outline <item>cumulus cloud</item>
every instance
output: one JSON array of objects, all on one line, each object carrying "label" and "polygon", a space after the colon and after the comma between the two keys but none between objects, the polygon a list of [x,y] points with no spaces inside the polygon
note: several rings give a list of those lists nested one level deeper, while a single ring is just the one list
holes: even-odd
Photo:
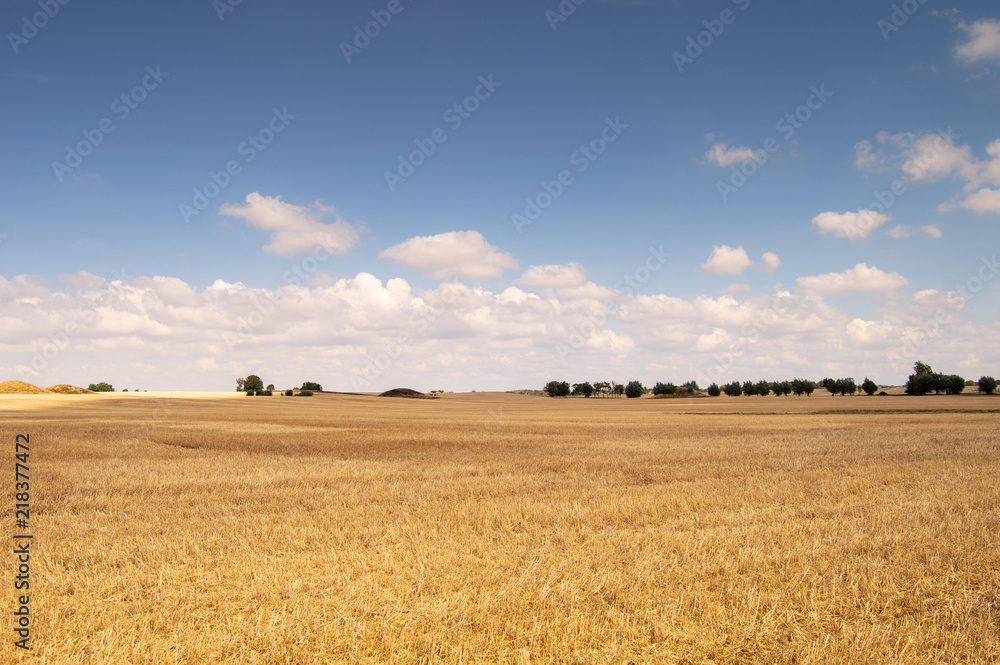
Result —
[{"label": "cumulus cloud", "polygon": [[724,143],[715,143],[706,153],[704,158],[707,163],[714,163],[721,167],[726,167],[755,159],[756,154],[751,148],[743,146],[739,147],[731,147]]},{"label": "cumulus cloud", "polygon": [[715,246],[707,262],[702,265],[702,269],[706,272],[714,274],[728,274],[737,275],[741,273],[747,268],[753,265],[753,263],[742,246],[735,248],[725,245]]},{"label": "cumulus cloud", "polygon": [[498,277],[507,269],[517,268],[519,263],[507,253],[488,243],[478,231],[458,231],[429,236],[414,237],[380,252],[380,256],[392,259],[412,270],[429,271],[438,279],[459,278],[478,279]]},{"label": "cumulus cloud", "polygon": [[772,272],[780,266],[781,262],[779,256],[771,252],[767,252],[762,255],[762,260],[760,267],[763,272]]},{"label": "cumulus cloud", "polygon": [[825,295],[833,295],[847,292],[862,291],[871,291],[888,292],[896,290],[908,285],[909,281],[897,273],[887,273],[875,267],[870,267],[863,263],[859,263],[853,268],[841,273],[831,273],[823,275],[800,277],[797,281],[799,291],[804,294]]},{"label": "cumulus cloud", "polygon": [[820,233],[829,234],[845,238],[867,238],[870,233],[890,219],[889,215],[866,209],[855,212],[838,213],[834,212],[823,212],[812,219],[812,223]]},{"label": "cumulus cloud", "polygon": [[943,232],[939,225],[933,224],[922,225],[916,228],[911,226],[900,224],[886,231],[886,235],[895,239],[901,239],[911,237],[918,231],[923,233],[929,237],[937,239],[943,237]]},{"label": "cumulus cloud", "polygon": [[586,273],[581,265],[573,262],[563,265],[551,265],[533,266],[522,274],[520,281],[527,286],[533,288],[565,288],[582,286],[586,281]]},{"label": "cumulus cloud", "polygon": [[[340,218],[334,209],[316,202],[311,208],[285,203],[280,197],[263,196],[255,192],[247,195],[245,205],[223,204],[219,210],[219,214],[240,217],[253,226],[271,233],[271,243],[264,248],[266,252],[284,255],[311,252],[321,248],[332,254],[342,254],[355,245],[358,239],[358,229]],[[335,215],[335,222],[325,224],[322,220],[324,215]]]},{"label": "cumulus cloud", "polygon": [[1000,20],[992,18],[987,18],[971,23],[961,22],[958,27],[965,33],[964,40],[955,47],[955,54],[958,59],[968,63],[973,63],[985,60],[1000,60]]},{"label": "cumulus cloud", "polygon": [[878,149],[869,140],[856,144],[856,164],[860,169],[897,168],[904,172],[903,183],[935,182],[949,177],[964,181],[963,193],[953,202],[940,205],[939,211],[947,211],[961,206],[979,214],[1000,213],[1000,197],[992,187],[1000,186],[1000,140],[995,140],[986,146],[987,159],[980,159],[974,155],[970,145],[955,145],[956,134],[942,131],[937,133],[909,133],[891,134],[884,132],[877,134]]}]

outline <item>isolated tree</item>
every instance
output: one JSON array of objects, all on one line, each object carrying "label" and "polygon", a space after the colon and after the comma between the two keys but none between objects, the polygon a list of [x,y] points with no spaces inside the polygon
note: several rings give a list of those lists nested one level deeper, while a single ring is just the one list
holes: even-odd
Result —
[{"label": "isolated tree", "polygon": [[997,390],[997,380],[991,376],[984,376],[979,379],[978,384],[979,391],[986,394],[991,395]]},{"label": "isolated tree", "polygon": [[866,377],[864,381],[861,385],[861,389],[869,396],[873,395],[874,393],[878,391],[878,385],[873,381],[870,378]]},{"label": "isolated tree", "polygon": [[248,375],[244,381],[244,389],[248,391],[251,390],[257,391],[262,389],[263,391],[264,385],[262,381],[259,376],[255,375]]},{"label": "isolated tree", "polygon": [[274,386],[273,384],[269,384],[266,388],[265,390],[268,391],[272,391],[274,390]]},{"label": "isolated tree", "polygon": [[720,387],[717,383],[713,382],[708,388],[707,391],[708,395],[712,397],[719,397],[722,391]]}]

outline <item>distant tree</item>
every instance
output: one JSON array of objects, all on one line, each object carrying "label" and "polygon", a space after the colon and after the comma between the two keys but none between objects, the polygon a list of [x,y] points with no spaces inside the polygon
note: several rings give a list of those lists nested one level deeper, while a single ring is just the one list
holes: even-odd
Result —
[{"label": "distant tree", "polygon": [[677,386],[669,382],[665,384],[661,382],[657,382],[651,392],[655,395],[668,395],[675,394],[677,390]]},{"label": "distant tree", "polygon": [[986,394],[991,395],[997,390],[997,380],[991,376],[984,376],[979,379],[978,384],[979,391]]},{"label": "distant tree", "polygon": [[625,394],[626,388],[624,385],[615,383],[613,389],[613,394],[619,397]]},{"label": "distant tree", "polygon": [[122,389],[122,392],[128,392],[128,389]]},{"label": "distant tree", "polygon": [[717,383],[713,382],[708,388],[707,391],[708,395],[712,397],[718,397],[721,395],[722,391],[720,387]]},{"label": "distant tree", "polygon": [[751,381],[745,381],[742,385],[742,393],[747,396],[752,396],[756,394],[756,385]]},{"label": "distant tree", "polygon": [[806,383],[812,383],[801,379],[795,378],[791,383],[791,388],[793,393],[797,396],[802,396],[806,391]]},{"label": "distant tree", "polygon": [[846,378],[838,381],[839,391],[842,397],[848,394],[853,396],[858,390],[856,382],[853,378]]},{"label": "distant tree", "polygon": [[878,385],[873,381],[869,378],[867,376],[861,385],[861,389],[868,395],[870,396],[878,391]]},{"label": "distant tree", "polygon": [[284,396],[292,396],[294,395],[294,391],[291,389],[289,389],[284,392]]},{"label": "distant tree", "polygon": [[322,391],[322,386],[315,382],[306,381],[301,385],[301,390]]},{"label": "distant tree", "polygon": [[587,398],[591,397],[594,392],[594,387],[588,382],[581,383],[575,384],[574,383],[572,393],[576,395],[582,395]]},{"label": "distant tree", "polygon": [[244,378],[236,378],[236,386],[237,384],[236,391],[239,392],[244,392],[245,388],[244,384],[245,380]]},{"label": "distant tree", "polygon": [[832,394],[830,395],[835,395],[840,392],[841,386],[838,381],[831,378],[825,378],[821,383],[822,387]]},{"label": "distant tree", "polygon": [[646,391],[646,390],[639,381],[632,380],[624,387],[624,392],[627,398],[637,398],[643,395]]},{"label": "distant tree", "polygon": [[699,385],[694,379],[683,384],[681,387],[687,389],[691,391],[696,392],[700,391]]},{"label": "distant tree", "polygon": [[105,382],[100,382],[96,384],[93,383],[89,384],[88,389],[95,392],[114,392],[113,386]]},{"label": "distant tree", "polygon": [[771,390],[771,385],[768,381],[764,380],[760,380],[754,386],[756,394],[760,396],[768,396]]},{"label": "distant tree", "polygon": [[273,384],[269,384],[266,388],[265,390],[268,391],[272,391],[275,389]]},{"label": "distant tree", "polygon": [[933,374],[933,371],[930,365],[924,363],[918,360],[914,366],[914,375],[929,374]]},{"label": "distant tree", "polygon": [[780,396],[782,395],[787,396],[791,394],[792,390],[792,386],[790,381],[784,380],[786,381],[775,382],[772,387],[772,389],[776,395]]},{"label": "distant tree", "polygon": [[244,381],[243,386],[245,390],[263,390],[264,385],[262,381],[259,376],[255,375],[248,375]]},{"label": "distant tree", "polygon": [[543,389],[551,397],[564,397],[570,395],[570,388],[567,382],[550,381]]},{"label": "distant tree", "polygon": [[738,381],[734,381],[730,383],[723,386],[723,390],[727,396],[734,397],[739,397],[742,393],[742,387]]},{"label": "distant tree", "polygon": [[963,377],[956,375],[948,375],[942,377],[942,383],[947,394],[952,395],[961,394],[965,388],[965,380]]}]

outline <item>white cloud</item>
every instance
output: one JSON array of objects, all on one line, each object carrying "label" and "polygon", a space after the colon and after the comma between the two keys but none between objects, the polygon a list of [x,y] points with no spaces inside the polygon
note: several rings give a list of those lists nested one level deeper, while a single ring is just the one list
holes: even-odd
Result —
[{"label": "white cloud", "polygon": [[435,277],[443,279],[454,278],[481,279],[501,276],[506,269],[518,267],[519,263],[507,253],[488,243],[478,231],[460,231],[411,238],[402,243],[382,251],[379,255],[394,260],[411,269],[431,272]]},{"label": "white cloud", "polygon": [[846,238],[867,238],[870,233],[890,219],[890,215],[879,213],[873,210],[865,209],[855,212],[838,213],[832,212],[823,212],[812,219],[812,223],[820,233],[827,233]]},{"label": "white cloud", "polygon": [[886,231],[887,235],[892,238],[897,239],[907,238],[912,236],[914,231],[913,227],[905,225],[898,225]]},{"label": "white cloud", "polygon": [[705,155],[705,162],[714,163],[721,167],[726,167],[755,159],[756,154],[751,148],[743,146],[741,147],[730,147],[724,143],[717,143],[712,146]]},{"label": "white cloud", "polygon": [[874,291],[889,292],[908,285],[909,281],[897,273],[887,273],[875,267],[870,267],[863,263],[859,263],[853,268],[841,273],[831,273],[823,275],[802,277],[798,278],[798,290],[803,294],[829,295],[857,291]]},{"label": "white cloud", "polygon": [[732,248],[726,245],[715,246],[707,262],[702,265],[702,269],[706,272],[714,274],[727,274],[738,275],[753,264],[743,247]]},{"label": "white cloud", "polygon": [[760,267],[763,272],[772,272],[780,266],[781,262],[779,257],[775,254],[771,252],[765,252],[762,257],[762,261]]},{"label": "white cloud", "polygon": [[533,288],[564,288],[582,286],[586,281],[586,272],[581,265],[573,262],[563,265],[553,265],[533,266],[522,274],[520,281],[527,286]]},{"label": "white cloud", "polygon": [[318,202],[310,208],[289,204],[276,197],[263,196],[255,192],[246,196],[246,205],[223,204],[218,214],[241,217],[257,228],[271,232],[271,243],[264,248],[269,253],[288,255],[314,251],[321,248],[332,254],[342,254],[356,244],[358,237],[358,229],[337,216],[333,223],[323,223],[323,214],[335,214],[335,210]]},{"label": "white cloud", "polygon": [[973,211],[980,215],[987,213],[1000,213],[1000,190],[996,190],[989,188],[984,188],[969,196],[958,205]]},{"label": "white cloud", "polygon": [[935,224],[930,224],[919,226],[920,230],[930,237],[937,239],[943,237],[943,233],[939,226]]},{"label": "white cloud", "polygon": [[959,24],[959,28],[965,32],[965,41],[957,45],[955,49],[956,57],[968,63],[991,59],[1000,59],[1000,19],[986,18],[969,24],[964,22]]}]

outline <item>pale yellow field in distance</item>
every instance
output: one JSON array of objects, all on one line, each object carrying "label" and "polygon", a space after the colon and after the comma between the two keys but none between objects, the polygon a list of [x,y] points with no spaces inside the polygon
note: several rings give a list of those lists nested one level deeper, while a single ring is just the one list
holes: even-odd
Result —
[{"label": "pale yellow field in distance", "polygon": [[[1000,396],[752,397],[691,400],[560,400],[508,394],[447,394],[435,401],[318,394],[310,398],[143,394],[0,397],[0,434],[6,442],[7,543],[13,533],[14,436],[31,434],[32,653],[15,653],[12,628],[3,635],[4,662],[83,663],[637,663],[1000,663]],[[0,562],[5,615],[14,607],[13,555]]]}]

